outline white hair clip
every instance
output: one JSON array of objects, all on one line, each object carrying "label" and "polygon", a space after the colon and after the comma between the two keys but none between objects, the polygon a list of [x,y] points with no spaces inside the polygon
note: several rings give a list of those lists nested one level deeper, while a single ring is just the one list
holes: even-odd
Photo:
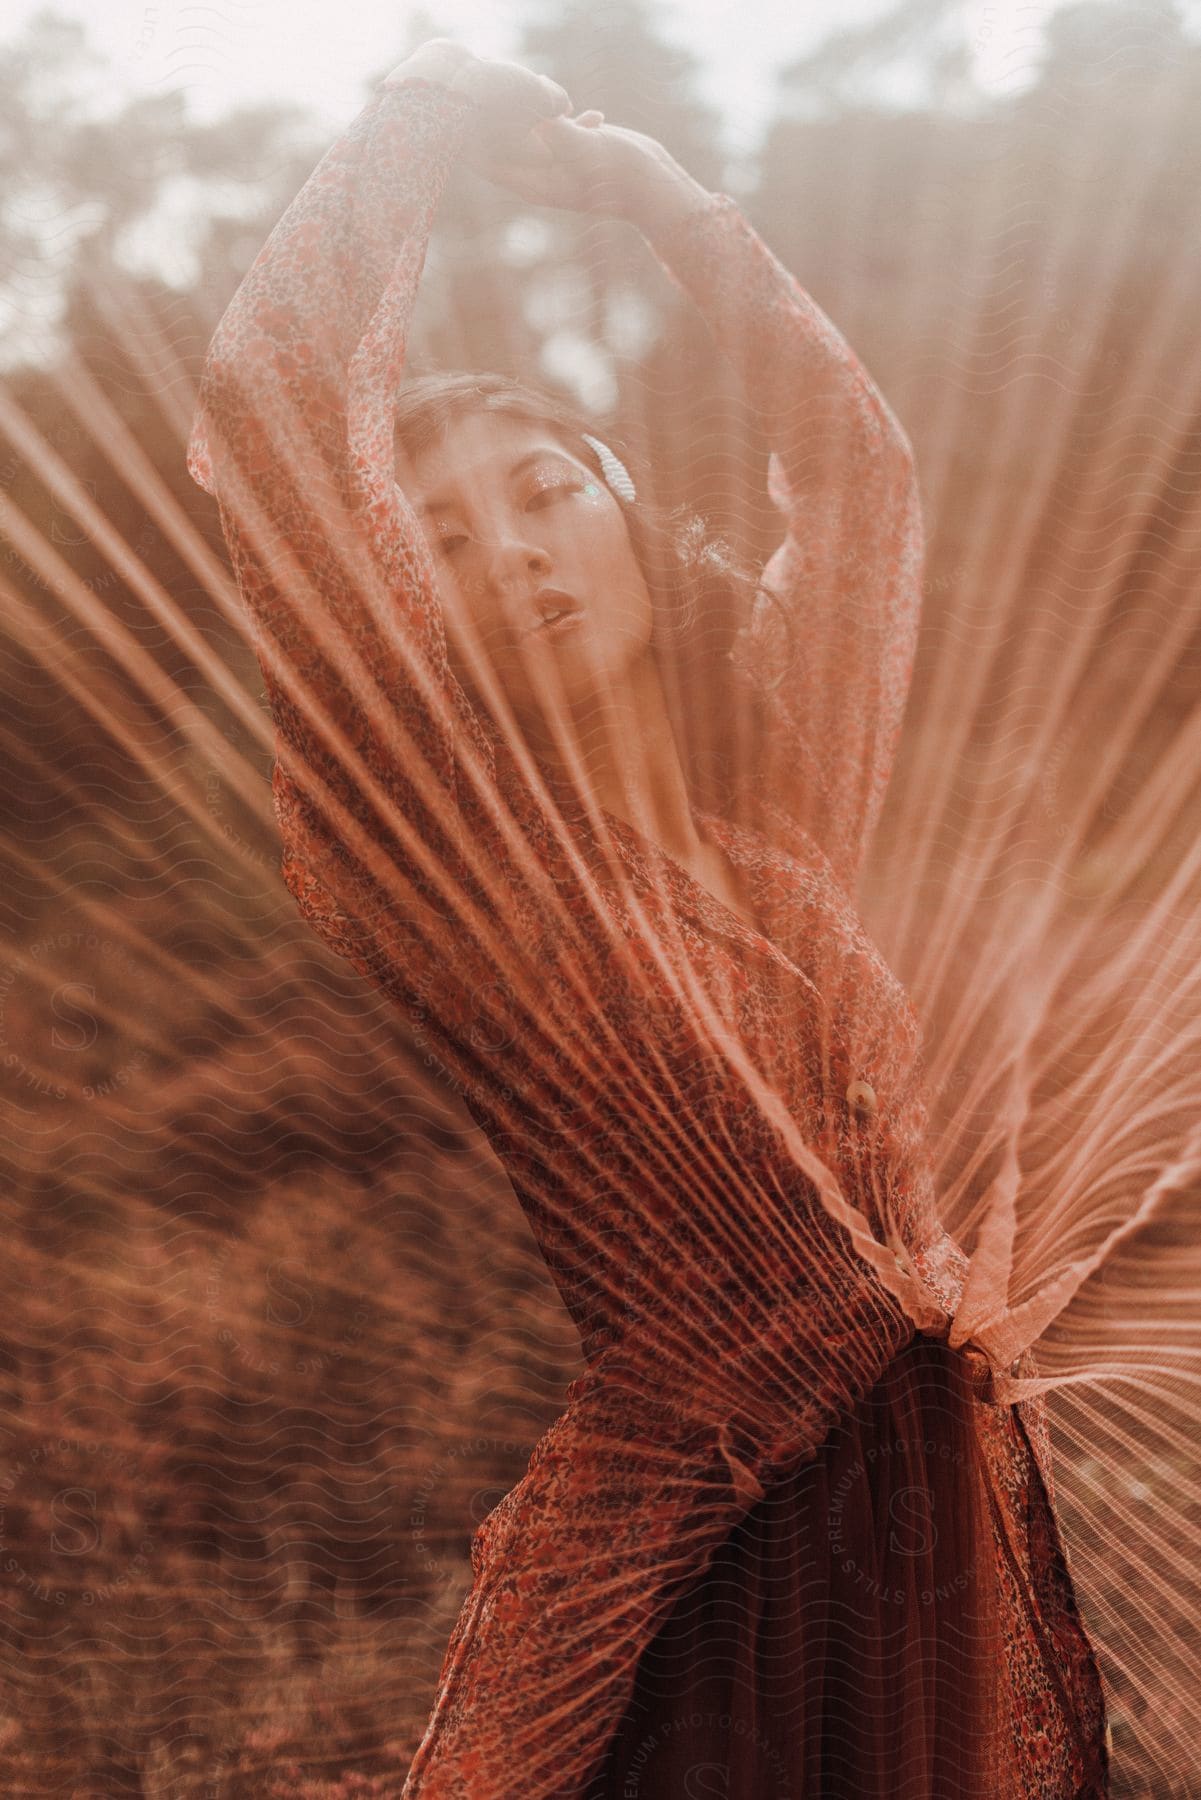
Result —
[{"label": "white hair clip", "polygon": [[601,464],[605,480],[611,491],[628,502],[634,502],[636,495],[634,483],[625,465],[605,443],[587,433],[582,433],[583,438],[595,451]]}]

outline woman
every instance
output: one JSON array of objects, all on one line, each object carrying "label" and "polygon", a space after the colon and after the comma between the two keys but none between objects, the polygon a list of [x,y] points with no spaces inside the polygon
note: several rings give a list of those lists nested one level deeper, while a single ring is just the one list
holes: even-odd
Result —
[{"label": "woman", "polygon": [[[922,538],[915,470],[906,436],[841,336],[723,196],[704,191],[652,139],[580,115],[556,83],[435,39],[396,69],[313,173],[245,277],[210,346],[189,457],[192,475],[216,497],[278,727],[274,791],[289,886],[320,935],[390,996],[491,1138],[581,1334],[585,1367],[518,1484],[475,1533],[467,1594],[404,1796],[904,1796],[1092,1796],[1108,1791],[1103,1698],[1059,1539],[1042,1405],[1006,1405],[984,1349],[948,1344],[967,1259],[936,1222],[916,1018],[863,929],[851,898],[888,777],[916,636]],[[789,527],[755,599],[722,548],[673,534],[616,455],[569,407],[505,378],[428,377],[402,390],[406,334],[435,208],[458,157],[528,198],[634,222],[734,364],[773,444],[769,488]],[[730,646],[724,804],[705,807],[700,728],[686,674],[689,609],[693,637]]]}]

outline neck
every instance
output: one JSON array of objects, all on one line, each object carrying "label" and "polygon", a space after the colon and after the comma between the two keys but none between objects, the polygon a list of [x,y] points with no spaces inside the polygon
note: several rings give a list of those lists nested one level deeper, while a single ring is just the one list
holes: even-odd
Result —
[{"label": "neck", "polygon": [[705,842],[694,820],[677,739],[671,723],[660,673],[653,651],[648,649],[609,693],[603,711],[590,713],[587,721],[576,720],[576,739],[581,745],[590,794],[597,805],[635,827],[675,859],[685,862],[701,853]]}]

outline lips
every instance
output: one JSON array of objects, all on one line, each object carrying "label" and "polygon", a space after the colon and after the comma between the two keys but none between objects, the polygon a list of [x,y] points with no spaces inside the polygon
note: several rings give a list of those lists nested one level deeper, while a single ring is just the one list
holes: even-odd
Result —
[{"label": "lips", "polygon": [[531,630],[538,631],[553,629],[557,625],[566,624],[568,620],[579,616],[584,610],[575,597],[562,590],[547,587],[540,590],[535,600],[540,617]]}]

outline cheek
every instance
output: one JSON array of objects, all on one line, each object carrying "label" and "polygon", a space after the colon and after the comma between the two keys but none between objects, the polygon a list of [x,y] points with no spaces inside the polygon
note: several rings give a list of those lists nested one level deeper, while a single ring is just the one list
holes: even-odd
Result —
[{"label": "cheek", "polygon": [[483,647],[495,653],[503,643],[509,629],[499,597],[465,567],[461,571],[453,570],[443,563],[438,570],[438,596],[447,633],[469,644],[478,637]]},{"label": "cheek", "polygon": [[509,688],[513,682],[512,653],[509,634],[500,615],[490,606],[486,596],[472,595],[466,582],[461,585],[443,572],[440,576],[438,587],[449,667],[475,704],[499,678],[501,688]]},{"label": "cheek", "polygon": [[599,560],[610,566],[627,565],[637,567],[624,520],[613,499],[605,498],[580,506],[572,522],[572,532],[578,546],[584,549],[589,561]]},{"label": "cheek", "polygon": [[[497,600],[487,594],[473,595],[456,581],[443,577],[440,584],[448,664],[473,706],[491,709],[487,697],[498,690],[520,721],[541,715],[539,700],[546,686],[547,654],[561,674],[572,667],[570,660],[565,666],[550,651],[539,654],[517,636]],[[611,661],[611,651],[604,637],[596,649],[602,661]]]},{"label": "cheek", "polygon": [[652,603],[643,573],[633,550],[624,521],[611,501],[608,506],[589,517],[575,534],[574,555],[587,592],[608,602],[607,613],[623,637],[634,636],[642,638],[649,632],[653,617]]}]

